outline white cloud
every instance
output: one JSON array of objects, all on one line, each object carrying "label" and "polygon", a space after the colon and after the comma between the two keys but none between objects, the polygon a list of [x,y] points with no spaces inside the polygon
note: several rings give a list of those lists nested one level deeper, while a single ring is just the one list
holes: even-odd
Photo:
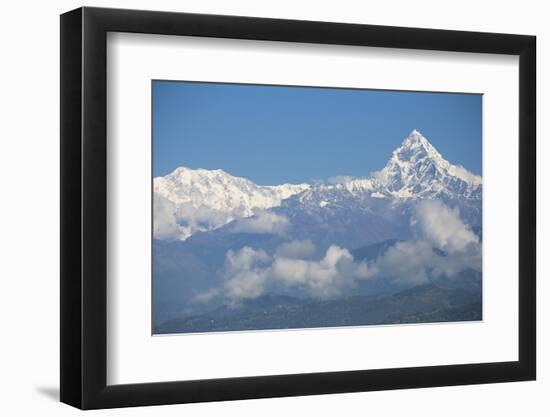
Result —
[{"label": "white cloud", "polygon": [[[155,193],[154,200],[154,235],[156,239],[173,240],[184,240],[199,231],[203,232],[219,228],[229,223],[239,216],[231,212],[220,211],[203,205],[197,207],[190,203],[184,203],[177,205]],[[230,231],[235,233],[240,232],[258,234],[284,234],[291,223],[286,217],[267,210],[257,210],[253,217],[238,218],[231,227]]]},{"label": "white cloud", "polygon": [[176,221],[175,210],[175,205],[167,199],[155,193],[154,198],[154,208],[153,233],[155,238],[170,240],[179,239],[183,231]]},{"label": "white cloud", "polygon": [[169,240],[185,240],[193,234],[199,231],[205,231],[218,228],[233,220],[233,214],[230,212],[224,212],[202,205],[197,207],[190,203],[182,203],[178,205],[157,193],[154,193],[154,210],[153,223],[154,237],[158,239]]},{"label": "white cloud", "polygon": [[477,184],[481,184],[483,179],[479,176],[475,175],[471,173],[461,165],[450,165],[449,167],[449,171],[451,174],[456,176],[462,179],[467,182]]},{"label": "white cloud", "polygon": [[411,222],[417,240],[397,243],[386,251],[384,255],[370,265],[370,272],[373,276],[391,279],[394,283],[407,284],[420,284],[428,282],[432,278],[443,276],[452,278],[465,269],[470,268],[481,272],[481,261],[482,251],[479,239],[460,218],[458,209],[452,209],[438,201],[421,201],[416,205]]},{"label": "white cloud", "polygon": [[226,254],[226,261],[225,266],[228,271],[232,272],[251,269],[255,264],[265,262],[269,260],[269,257],[265,251],[260,249],[258,250],[245,246],[240,250],[236,252],[230,249]]},{"label": "white cloud", "polygon": [[367,266],[363,263],[355,263],[352,254],[347,250],[333,245],[328,248],[324,257],[319,261],[286,258],[282,257],[276,258],[271,267],[271,276],[277,281],[282,283],[287,286],[291,286],[298,285],[305,289],[306,293],[311,296],[319,298],[327,298],[339,295],[344,288],[353,287],[356,279],[367,278]]},{"label": "white cloud", "polygon": [[227,295],[230,299],[237,299],[256,298],[260,296],[264,293],[267,279],[267,271],[263,265],[270,259],[264,250],[256,250],[246,246],[236,252],[230,250],[226,253],[225,268],[225,275],[227,279],[225,287]]},{"label": "white cloud", "polygon": [[461,220],[458,208],[451,209],[441,202],[432,200],[420,201],[416,206],[412,221],[413,229],[423,238],[433,243],[435,247],[448,252],[456,252],[465,251],[469,245],[475,245],[479,243],[479,239]]},{"label": "white cloud", "polygon": [[376,275],[390,278],[396,283],[422,284],[428,282],[429,270],[434,261],[434,254],[432,246],[428,241],[409,241],[407,242],[399,242],[387,250],[385,254],[377,261],[374,270]]},{"label": "white cloud", "polygon": [[208,229],[221,227],[233,219],[232,213],[218,210],[203,205],[195,206],[190,203],[183,203],[178,205],[176,212],[177,222],[182,225],[187,225],[195,229]]},{"label": "white cloud", "polygon": [[226,253],[224,271],[225,285],[221,288],[211,288],[197,294],[193,299],[194,302],[201,303],[206,303],[220,296],[224,296],[233,301],[252,298],[256,298],[262,295],[265,291],[267,276],[266,264],[271,258],[262,250],[257,250],[246,246],[237,251],[230,250]]},{"label": "white cloud", "polygon": [[284,234],[288,228],[290,224],[289,220],[284,216],[270,211],[262,210],[258,210],[252,217],[237,219],[231,228],[231,231],[236,233],[240,232],[258,234]]},{"label": "white cloud", "polygon": [[356,263],[348,250],[333,245],[328,248],[323,258],[319,260],[306,260],[287,256],[282,254],[290,248],[296,249],[292,252],[293,257],[297,254],[296,248],[302,250],[306,248],[311,250],[310,244],[298,241],[285,244],[284,250],[279,249],[274,257],[270,257],[263,251],[245,247],[238,252],[230,251],[226,254],[225,274],[226,280],[225,288],[227,297],[233,301],[241,299],[258,297],[272,288],[302,292],[309,296],[320,298],[328,298],[340,295],[343,289],[353,287],[357,279],[364,279],[368,277],[367,265],[363,263]]}]

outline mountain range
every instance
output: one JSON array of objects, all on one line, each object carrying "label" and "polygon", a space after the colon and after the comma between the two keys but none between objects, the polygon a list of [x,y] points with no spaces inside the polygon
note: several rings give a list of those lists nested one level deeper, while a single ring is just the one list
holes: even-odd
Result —
[{"label": "mountain range", "polygon": [[[267,296],[292,297],[286,314],[296,310],[295,300],[309,312],[316,311],[317,303],[358,296],[391,295],[417,285],[433,285],[454,291],[459,288],[470,292],[469,305],[477,305],[475,299],[481,292],[480,250],[482,218],[482,179],[459,165],[450,164],[419,131],[413,130],[393,152],[383,169],[359,178],[342,177],[337,183],[258,185],[247,179],[233,176],[221,170],[178,168],[168,175],[154,179],[153,303],[154,327],[171,333],[176,323],[187,323],[180,331],[192,331],[186,318],[218,316],[236,302],[226,294],[237,284],[251,292],[240,306],[249,306],[252,300]],[[440,230],[428,239],[419,235],[418,224],[430,223],[431,213],[419,218],[419,203],[432,200],[441,204],[448,231]],[[228,272],[228,261],[245,256],[245,248],[254,260],[248,262],[246,271]],[[297,278],[280,276],[278,267],[284,262],[294,265],[292,272],[304,267],[308,272]],[[315,292],[316,280],[328,274],[334,281],[335,291]],[[391,269],[392,259],[409,256],[412,267]],[[457,233],[465,241],[457,246],[453,236],[452,227],[462,228]],[[236,282],[245,279],[264,280],[252,290],[250,282]],[[364,319],[348,317],[337,320],[366,323]],[[409,271],[412,278],[407,281],[398,276]],[[477,312],[467,311],[464,317],[475,317]],[[417,317],[429,317],[429,308]],[[331,255],[337,253],[339,258],[331,264]],[[270,329],[286,326],[272,322]],[[390,316],[392,320],[408,320],[404,317]],[[240,325],[248,313],[241,311],[241,318]],[[379,302],[380,309],[386,309],[386,304]],[[419,259],[428,264],[418,266]],[[363,264],[368,272],[360,272]]]},{"label": "mountain range", "polygon": [[481,208],[482,180],[459,165],[454,165],[445,160],[420,132],[413,130],[393,153],[384,168],[363,178],[348,178],[339,184],[284,184],[273,186],[258,185],[247,179],[233,176],[220,169],[216,170],[194,169],[179,167],[166,176],[155,178],[153,183],[155,212],[155,238],[166,240],[175,239],[184,240],[196,233],[217,229],[237,219],[253,216],[256,211],[282,206],[289,207],[300,205],[309,210],[344,207],[365,207],[365,203],[376,207],[375,199],[389,199],[398,204],[408,200],[423,199],[439,199],[446,202],[459,203],[472,217],[472,222],[482,214],[474,208]]},{"label": "mountain range", "polygon": [[154,178],[153,184],[155,205],[160,207],[174,217],[173,231],[167,236],[162,230],[155,229],[155,236],[184,240],[196,232],[212,230],[222,226],[238,218],[253,216],[255,209],[266,209],[280,205],[281,201],[304,190],[309,188],[309,184],[285,184],[273,186],[264,186],[258,185],[247,179],[233,176],[220,169],[216,170],[194,169],[179,167],[167,176]]}]

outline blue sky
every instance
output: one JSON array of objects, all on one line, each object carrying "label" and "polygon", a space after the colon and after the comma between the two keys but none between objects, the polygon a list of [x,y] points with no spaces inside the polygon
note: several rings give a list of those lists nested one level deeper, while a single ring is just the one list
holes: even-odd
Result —
[{"label": "blue sky", "polygon": [[371,172],[383,168],[391,154],[413,128],[419,130],[449,162],[462,165],[474,173],[481,175],[482,157],[482,95],[293,87],[159,81],[153,81],[153,176],[167,175],[178,166],[193,168],[222,169],[233,175],[247,178],[259,184],[299,183],[327,179],[336,175],[366,176]]}]

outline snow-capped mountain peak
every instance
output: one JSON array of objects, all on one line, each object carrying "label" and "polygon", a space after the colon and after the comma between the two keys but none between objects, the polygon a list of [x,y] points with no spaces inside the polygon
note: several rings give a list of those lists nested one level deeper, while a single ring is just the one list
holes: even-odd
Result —
[{"label": "snow-capped mountain peak", "polygon": [[442,194],[451,195],[459,195],[469,198],[480,195],[482,182],[481,177],[474,175],[461,166],[452,164],[445,160],[433,145],[417,130],[413,130],[404,140],[398,148],[393,151],[390,159],[383,169],[373,174],[382,189],[396,197],[408,198],[412,197],[433,198]]},{"label": "snow-capped mountain peak", "polygon": [[[155,236],[159,238],[180,239],[184,240],[195,232],[211,230],[222,226],[237,218],[252,216],[256,210],[266,209],[280,205],[281,201],[310,187],[308,184],[286,184],[271,186],[261,186],[245,178],[235,177],[220,169],[215,170],[195,169],[180,167],[166,176],[154,178],[153,184],[155,201]],[[163,216],[156,214],[164,212]],[[165,220],[160,222],[161,217]]]},{"label": "snow-capped mountain peak", "polygon": [[339,177],[344,180],[334,184],[286,184],[271,186],[258,185],[248,179],[233,176],[222,170],[193,169],[184,167],[178,168],[167,176],[154,178],[155,237],[162,239],[186,239],[196,232],[217,229],[236,219],[252,216],[260,211],[280,206],[319,211],[328,211],[339,208],[367,210],[371,201],[385,199],[394,203],[404,202],[410,199],[440,199],[447,201],[471,202],[475,205],[481,201],[482,179],[460,166],[449,163],[419,131],[413,130],[393,152],[384,168],[363,178]]},{"label": "snow-capped mountain peak", "polygon": [[254,208],[268,208],[278,205],[280,201],[309,187],[309,184],[286,184],[271,186],[261,186],[245,178],[233,176],[220,169],[212,170],[179,167],[169,174],[163,177],[154,178],[154,192],[177,204],[189,203],[196,207],[207,207],[226,212],[234,212],[238,215],[245,216],[251,216]]},{"label": "snow-capped mountain peak", "polygon": [[319,185],[311,188],[307,191],[296,196],[303,203],[313,207],[329,207],[330,195],[336,200],[341,201],[347,195],[351,198],[391,198],[404,199],[427,198],[433,199],[442,198],[447,200],[456,198],[477,200],[481,199],[482,183],[481,177],[474,175],[461,166],[449,163],[428,140],[415,128],[392,153],[386,165],[383,169],[363,178],[354,178],[332,185]]},{"label": "snow-capped mountain peak", "polygon": [[444,165],[446,162],[442,156],[420,132],[415,129],[413,129],[410,134],[406,137],[398,148],[393,151],[392,156],[392,160],[396,159],[405,162],[414,162],[424,158],[427,158],[440,165]]}]

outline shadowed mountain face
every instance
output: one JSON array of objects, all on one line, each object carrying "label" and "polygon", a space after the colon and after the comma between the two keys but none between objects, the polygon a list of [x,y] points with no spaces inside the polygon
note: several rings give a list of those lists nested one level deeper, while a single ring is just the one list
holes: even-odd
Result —
[{"label": "shadowed mountain face", "polygon": [[[264,187],[220,171],[178,169],[168,176],[155,179],[153,262],[153,316],[155,329],[163,333],[199,331],[330,326],[476,319],[480,316],[481,272],[482,180],[459,166],[450,164],[419,132],[413,131],[392,154],[384,168],[363,178],[352,178],[338,184],[305,184]],[[409,294],[401,302],[411,308],[400,309],[395,295],[417,287],[432,296],[431,302],[422,305],[417,295]],[[469,295],[457,304],[445,301],[459,294]],[[268,312],[266,317],[258,316],[260,310]],[[268,307],[256,304],[276,302]],[[210,319],[217,324],[207,325]]]}]

